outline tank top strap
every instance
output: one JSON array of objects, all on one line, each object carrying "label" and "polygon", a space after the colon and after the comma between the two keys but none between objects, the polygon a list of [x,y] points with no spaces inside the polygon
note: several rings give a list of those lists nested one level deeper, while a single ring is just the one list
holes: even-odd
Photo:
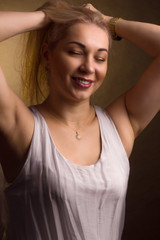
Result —
[{"label": "tank top strap", "polygon": [[98,106],[95,106],[95,109],[99,123],[101,134],[102,144],[103,152],[103,156],[109,153],[110,153],[110,157],[111,156],[117,155],[117,158],[115,158],[115,164],[119,164],[124,167],[123,168],[129,172],[129,164],[128,157],[116,127],[113,121],[109,115],[106,110]]}]

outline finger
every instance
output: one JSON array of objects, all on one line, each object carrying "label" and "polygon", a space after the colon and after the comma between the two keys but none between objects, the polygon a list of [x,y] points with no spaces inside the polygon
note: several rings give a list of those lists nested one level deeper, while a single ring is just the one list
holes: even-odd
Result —
[{"label": "finger", "polygon": [[93,6],[92,4],[88,3],[84,4],[82,6],[89,9],[93,11],[97,11],[96,10]]}]

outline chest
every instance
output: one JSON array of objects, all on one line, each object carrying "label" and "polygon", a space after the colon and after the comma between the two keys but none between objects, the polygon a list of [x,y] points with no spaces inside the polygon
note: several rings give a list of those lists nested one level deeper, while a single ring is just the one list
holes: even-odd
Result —
[{"label": "chest", "polygon": [[[118,201],[118,199],[125,195],[126,191],[128,178],[127,169],[123,171],[121,170],[120,165],[114,164],[116,160],[111,157],[113,156],[109,153],[102,157],[96,165],[88,166],[79,166],[71,163],[71,161],[63,158],[61,154],[54,149],[53,155],[51,159],[49,165],[47,162],[36,166],[36,178],[35,176],[35,171],[34,174],[30,174],[31,178],[30,185],[28,189],[31,191],[31,195],[34,200],[37,196],[42,195],[45,199],[49,197],[56,201],[61,202],[64,207],[66,203],[76,208],[78,200],[78,206],[82,205],[81,208],[90,208],[89,212],[92,212],[94,206],[98,209],[103,207],[111,203],[113,204]],[[47,154],[44,152],[42,158],[43,157]]]},{"label": "chest", "polygon": [[[58,126],[57,127],[55,123],[50,124],[49,122],[48,125],[49,129],[52,140],[60,153],[64,156],[63,157],[75,164],[84,166],[96,164],[100,157],[101,153],[101,134],[97,118],[92,125],[85,128],[79,129],[76,133],[76,131],[68,127],[62,126]],[[80,138],[80,139],[77,138],[77,134],[79,134]]]}]

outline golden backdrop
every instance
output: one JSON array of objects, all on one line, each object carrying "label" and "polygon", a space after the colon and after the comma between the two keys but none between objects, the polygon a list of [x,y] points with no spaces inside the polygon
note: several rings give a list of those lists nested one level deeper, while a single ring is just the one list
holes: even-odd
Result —
[{"label": "golden backdrop", "polygon": [[[129,183],[127,199],[126,219],[123,240],[155,240],[160,239],[160,232],[159,228],[160,216],[160,186],[160,115],[158,114],[151,123],[139,137],[136,141],[130,161],[131,167],[131,173]],[[108,73],[105,81],[103,85],[94,97],[94,103],[103,106],[105,106],[123,92],[133,85],[139,78],[145,69],[151,61],[150,57],[134,46],[124,40],[118,42],[114,42],[110,53],[108,67]],[[90,2],[105,14],[121,17],[129,20],[144,21],[157,24],[160,24],[160,0],[95,0]],[[12,89],[21,97],[20,60],[20,56],[22,47],[21,36],[17,36],[1,43],[0,44],[0,64],[5,74],[7,80]],[[41,0],[0,0],[0,10],[28,11],[33,10],[45,2]],[[80,4],[87,3],[80,0],[72,0],[72,4]]]}]

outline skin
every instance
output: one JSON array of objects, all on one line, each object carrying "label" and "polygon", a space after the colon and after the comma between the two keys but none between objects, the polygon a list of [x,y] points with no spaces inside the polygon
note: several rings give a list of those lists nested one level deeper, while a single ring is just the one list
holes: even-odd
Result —
[{"label": "skin", "polygon": [[[103,81],[107,71],[108,47],[108,36],[105,31],[98,27],[93,24],[76,24],[69,28],[68,32],[67,37],[60,42],[53,51],[48,50],[47,54],[48,58],[46,64],[48,67],[50,75],[50,86],[51,92],[55,92],[51,96],[54,97],[57,91],[58,94],[57,99],[58,97],[60,102],[65,96],[67,102],[71,100],[71,102],[85,101],[89,101],[90,96],[99,88]],[[71,81],[72,77],[78,77],[88,79],[93,81],[93,82],[90,88],[86,89],[77,86],[74,81]],[[44,50],[47,51],[47,49]],[[63,69],[63,71],[60,70]]]},{"label": "skin", "polygon": [[[102,84],[107,71],[108,49],[108,36],[106,32],[100,28],[92,24],[75,24],[70,28],[66,37],[57,45],[55,49],[51,50],[45,45],[42,51],[43,58],[47,68],[48,68],[49,72],[50,85],[51,93],[49,97],[51,99],[50,103],[58,100],[62,105],[65,103],[70,105],[85,101],[88,105],[89,103],[90,97],[100,86]],[[91,87],[87,88],[80,87],[73,78],[78,78],[76,77],[86,80],[92,81]]]},{"label": "skin", "polygon": [[[95,164],[99,159],[101,151],[101,141],[98,121],[93,108],[90,104],[90,97],[102,84],[107,71],[108,51],[108,47],[109,43],[108,39],[108,35],[105,31],[93,24],[82,24],[78,23],[70,27],[67,36],[52,50],[45,44],[42,49],[42,56],[49,72],[50,86],[50,94],[47,100],[42,104],[37,107],[46,120],[50,130],[51,135],[60,152],[71,161],[80,165],[88,165]],[[75,77],[79,79],[87,80],[91,81],[87,88],[83,85],[79,85],[74,79]],[[73,128],[75,130],[80,129],[80,133],[83,139],[82,141],[77,141],[73,132]],[[95,149],[92,151],[89,149]]]},{"label": "skin", "polygon": [[[72,26],[65,38],[51,51],[45,43],[42,49],[42,56],[48,70],[51,90],[50,95],[45,102],[37,107],[44,117],[47,123],[52,138],[60,152],[71,161],[80,165],[89,165],[94,164],[98,161],[101,151],[101,140],[98,122],[93,108],[90,104],[90,97],[99,87],[102,83],[107,70],[107,61],[108,37],[105,31],[94,25],[83,24],[83,32],[81,24]],[[128,156],[130,156],[134,141],[137,136],[147,125],[153,118],[160,109],[160,96],[159,92],[160,86],[160,27],[152,24],[121,20],[116,23],[116,33],[120,36],[136,45],[153,57],[152,63],[146,70],[135,86],[122,95],[106,108],[116,126],[124,147]],[[34,130],[34,121],[31,112],[8,86],[3,73],[0,68],[0,144],[1,146],[0,159],[5,177],[8,182],[12,182],[16,177],[24,165]],[[39,11],[32,13],[4,13],[0,14],[0,40],[2,41],[19,33],[44,27],[48,24],[48,20],[43,12]],[[78,77],[86,77],[94,81],[86,88],[78,86],[73,77]],[[75,130],[79,130],[82,137],[82,141],[77,141],[75,137]],[[78,49],[83,46],[83,54],[78,54],[67,47]],[[105,62],[99,62],[99,54],[105,55]],[[111,17],[104,16],[107,25]],[[77,42],[68,46],[67,42]],[[85,6],[92,9],[92,5]],[[98,51],[101,49],[107,49],[104,51]]]},{"label": "skin", "polygon": [[[57,147],[62,154],[71,161],[80,165],[90,165],[95,163],[98,161],[101,151],[101,142],[98,122],[93,107],[90,106],[90,97],[99,87],[103,81],[107,71],[108,45],[108,36],[104,30],[92,24],[75,24],[68,32],[66,38],[61,41],[54,50],[49,49],[48,45],[44,45],[42,49],[42,56],[49,71],[50,87],[51,91],[49,96],[45,102],[37,107],[46,120],[52,137]],[[12,133],[7,131],[6,120],[4,123],[6,130],[4,130],[4,136],[1,137],[2,141],[5,138],[7,142],[4,143],[4,151],[1,152],[1,160],[5,176],[8,182],[12,182],[18,174],[25,163],[26,157],[32,137],[34,129],[34,122],[32,114],[28,109],[13,92],[9,89],[8,95],[13,99],[15,108],[11,111],[10,107],[7,112],[9,120],[12,115],[16,113],[16,122],[9,122],[10,126],[15,129]],[[94,81],[88,89],[80,87],[73,81],[72,76],[87,78]],[[75,132],[71,129],[80,130],[83,141],[77,141],[75,137]],[[5,85],[5,79],[2,72],[1,77]],[[64,119],[68,126],[67,126],[59,120]],[[91,38],[93,31],[95,32],[94,37]],[[8,151],[5,150],[7,145]],[[55,115],[59,118],[58,121]],[[26,123],[24,129],[24,122]],[[9,156],[5,153],[8,152]],[[70,42],[76,42],[74,44]],[[95,149],[92,151],[89,149]],[[12,160],[14,157],[14,163]]]}]

